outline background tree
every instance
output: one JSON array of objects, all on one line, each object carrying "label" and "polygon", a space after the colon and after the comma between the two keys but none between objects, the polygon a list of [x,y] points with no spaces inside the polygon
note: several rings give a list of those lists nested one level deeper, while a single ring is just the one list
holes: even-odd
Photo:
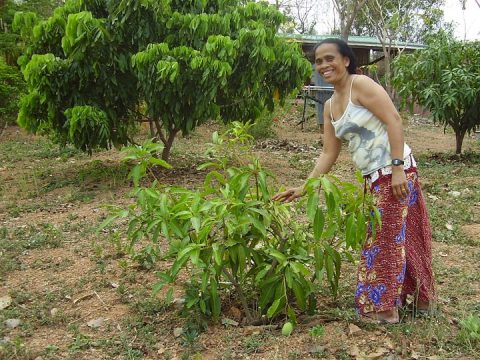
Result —
[{"label": "background tree", "polygon": [[[296,44],[288,43],[276,35],[279,27],[285,18],[275,7],[262,3],[231,0],[202,1],[160,0],[67,0],[64,6],[57,9],[52,17],[38,23],[30,34],[32,42],[21,61],[29,92],[22,100],[18,121],[21,126],[33,132],[46,132],[54,135],[60,143],[72,143],[80,149],[91,151],[96,147],[106,147],[129,143],[132,128],[137,120],[150,122],[152,135],[164,143],[163,158],[167,160],[174,140],[178,133],[187,134],[208,119],[220,118],[224,121],[255,119],[265,108],[274,109],[273,94],[278,94],[281,100],[303,82],[312,70]],[[19,24],[25,24],[28,17],[25,13],[16,19]]]},{"label": "background tree", "polygon": [[375,35],[381,43],[384,57],[384,86],[392,98],[395,98],[394,90],[391,83],[392,72],[391,67],[392,58],[395,53],[400,54],[405,48],[398,43],[418,40],[418,38],[425,34],[426,25],[434,23],[443,16],[443,12],[438,8],[443,4],[443,0],[367,0],[366,5],[362,8],[362,12],[361,16],[357,17],[357,25],[362,22],[365,24],[364,28]]},{"label": "background tree", "polygon": [[321,12],[322,6],[323,6],[321,1],[307,0],[284,0],[282,1],[276,0],[275,3],[276,8],[286,15],[288,20],[282,25],[281,30],[287,33],[310,34],[315,34],[316,32],[315,28],[317,24],[318,17]]},{"label": "background tree", "polygon": [[429,41],[427,48],[408,55],[403,55],[395,60],[395,70],[394,83],[403,99],[411,104],[417,103],[426,108],[432,113],[434,121],[454,130],[456,139],[456,153],[461,154],[464,136],[480,124],[480,64],[478,60],[480,56],[480,42],[463,42],[455,41],[452,37],[442,33]]},{"label": "background tree", "polygon": [[340,33],[343,40],[348,41],[348,38],[351,32],[351,29],[356,18],[359,14],[364,6],[367,0],[333,0],[334,7],[339,16],[340,20]]},{"label": "background tree", "polygon": [[34,10],[39,13],[32,18],[49,16],[47,15],[51,14],[58,1],[52,0],[26,0],[21,2],[17,2],[12,0],[2,0],[0,3],[0,133],[7,125],[15,123],[15,119],[18,111],[18,100],[20,96],[25,90],[25,84],[19,68],[17,64],[17,58],[22,52],[24,45],[20,40],[20,34],[14,31],[12,24],[15,12],[22,10]]}]

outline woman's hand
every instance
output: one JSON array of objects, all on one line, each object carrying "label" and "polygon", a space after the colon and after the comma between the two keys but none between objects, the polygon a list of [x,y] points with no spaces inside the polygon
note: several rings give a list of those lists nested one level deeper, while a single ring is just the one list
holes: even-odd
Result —
[{"label": "woman's hand", "polygon": [[402,167],[393,167],[392,174],[392,190],[393,194],[398,200],[406,198],[409,193],[409,190],[407,181],[405,173]]},{"label": "woman's hand", "polygon": [[276,201],[286,202],[290,202],[300,197],[304,194],[304,190],[303,185],[299,187],[291,188],[286,190],[286,191],[276,194],[272,199]]}]

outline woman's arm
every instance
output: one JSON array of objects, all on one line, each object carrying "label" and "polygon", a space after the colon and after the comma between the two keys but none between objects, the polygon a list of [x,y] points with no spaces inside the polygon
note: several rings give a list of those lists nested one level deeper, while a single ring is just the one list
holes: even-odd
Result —
[{"label": "woman's arm", "polygon": [[[390,145],[391,155],[392,159],[403,159],[404,155],[404,135],[402,122],[401,118],[394,105],[387,93],[382,87],[367,76],[357,76],[353,85],[353,92],[354,96],[352,101],[356,102],[369,110],[381,121],[386,124],[386,128]],[[408,187],[403,167],[404,166],[392,166],[392,190],[395,197],[402,198],[408,194]]]},{"label": "woman's arm", "polygon": [[[330,99],[325,103],[323,116],[324,120],[324,132],[323,151],[317,160],[314,168],[306,180],[328,173],[338,157],[341,149],[341,142],[335,135],[335,131],[330,119]],[[286,202],[290,202],[299,197],[304,193],[304,188],[305,184],[298,187],[291,188],[274,196],[272,200],[276,200]]]}]

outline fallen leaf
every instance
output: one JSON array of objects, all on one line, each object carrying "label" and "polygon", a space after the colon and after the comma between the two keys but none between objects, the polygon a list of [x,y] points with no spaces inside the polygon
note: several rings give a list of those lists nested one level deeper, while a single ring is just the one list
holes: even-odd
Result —
[{"label": "fallen leaf", "polygon": [[12,300],[12,298],[8,295],[0,297],[0,310],[2,310],[6,308],[11,304]]},{"label": "fallen leaf", "polygon": [[389,352],[387,349],[383,348],[378,348],[375,352],[367,355],[367,358],[370,359],[377,359],[384,358],[384,355]]},{"label": "fallen leaf", "polygon": [[391,350],[395,349],[395,345],[393,343],[390,339],[386,339],[384,343],[387,348]]},{"label": "fallen leaf", "polygon": [[357,325],[353,324],[349,324],[348,328],[349,330],[349,335],[353,335],[357,333],[362,331]]},{"label": "fallen leaf", "polygon": [[414,351],[412,351],[411,356],[411,358],[416,360],[420,358],[420,355]]},{"label": "fallen leaf", "polygon": [[360,352],[360,351],[357,345],[352,345],[347,351],[348,355],[349,355],[356,358],[357,357],[359,356]]},{"label": "fallen leaf", "polygon": [[440,252],[439,255],[439,256],[444,257],[448,257],[448,254]]}]

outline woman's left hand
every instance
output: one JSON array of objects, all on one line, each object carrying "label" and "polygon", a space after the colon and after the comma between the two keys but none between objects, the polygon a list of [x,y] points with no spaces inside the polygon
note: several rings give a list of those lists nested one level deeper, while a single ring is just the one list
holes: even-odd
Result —
[{"label": "woman's left hand", "polygon": [[403,169],[404,168],[393,168],[392,175],[392,190],[393,194],[398,200],[403,199],[407,197],[409,193],[409,190],[407,181],[405,173]]}]

